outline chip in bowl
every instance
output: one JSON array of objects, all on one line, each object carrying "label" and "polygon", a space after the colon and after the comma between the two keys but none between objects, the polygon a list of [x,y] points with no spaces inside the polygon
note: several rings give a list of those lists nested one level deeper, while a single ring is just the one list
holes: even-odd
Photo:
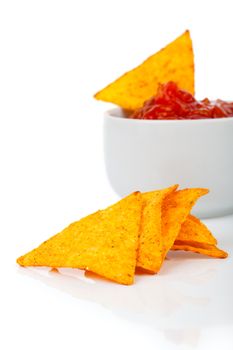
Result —
[{"label": "chip in bowl", "polygon": [[194,94],[194,58],[191,38],[188,30],[172,42],[158,52],[148,58],[141,64],[137,67],[126,73],[103,89],[95,94],[95,99],[113,103],[127,110],[134,110],[141,107],[143,103],[156,93],[160,84],[172,81],[176,83],[182,89]]}]

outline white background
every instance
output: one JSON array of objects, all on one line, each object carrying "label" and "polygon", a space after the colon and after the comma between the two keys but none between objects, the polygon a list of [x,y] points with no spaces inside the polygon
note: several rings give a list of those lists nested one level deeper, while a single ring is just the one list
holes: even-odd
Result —
[{"label": "white background", "polygon": [[[0,0],[0,7],[0,187],[0,253],[1,269],[0,286],[1,301],[0,316],[2,321],[0,343],[0,349],[105,349],[112,348],[183,349],[200,347],[216,349],[224,345],[224,349],[232,349],[232,322],[216,324],[217,330],[207,331],[194,328],[184,335],[169,329],[163,334],[155,327],[149,326],[143,311],[137,311],[137,317],[126,308],[127,312],[117,311],[117,297],[121,290],[114,285],[96,281],[95,287],[84,290],[81,298],[79,292],[84,285],[74,286],[65,280],[51,288],[46,281],[31,273],[24,272],[16,266],[15,259],[70,223],[84,215],[108,205],[117,199],[107,181],[104,168],[102,145],[102,112],[109,107],[91,98],[94,93],[119,75],[138,64],[186,30],[190,28],[194,44],[196,67],[196,94],[201,97],[232,99],[233,61],[233,48],[232,44],[233,30],[231,1],[167,1],[126,1],[89,1],[63,1],[39,0],[22,1]],[[142,289],[148,287],[141,276],[138,282]],[[112,298],[108,300],[108,289]],[[103,287],[98,291],[98,283]],[[152,291],[148,298],[153,298]],[[229,224],[226,230],[231,231]]]}]

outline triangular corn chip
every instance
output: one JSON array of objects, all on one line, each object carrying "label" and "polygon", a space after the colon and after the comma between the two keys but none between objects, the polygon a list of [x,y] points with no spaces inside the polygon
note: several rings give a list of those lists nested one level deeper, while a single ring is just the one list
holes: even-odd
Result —
[{"label": "triangular corn chip", "polygon": [[192,241],[198,243],[204,243],[208,244],[213,245],[217,244],[217,240],[215,238],[204,224],[197,218],[192,215],[189,215],[183,224],[182,223],[181,229],[176,239],[177,240],[185,242],[186,241]]},{"label": "triangular corn chip", "polygon": [[128,72],[106,87],[95,95],[95,99],[113,103],[127,110],[134,110],[142,106],[144,102],[157,93],[158,87],[160,83],[165,83],[169,81],[174,81],[180,88],[188,91],[194,95],[194,61],[191,37],[188,30],[186,32],[155,54],[151,56],[139,66]]},{"label": "triangular corn chip", "polygon": [[172,193],[165,198],[163,202],[162,209],[162,233],[164,238],[163,259],[165,258],[167,253],[173,245],[175,240],[179,233],[182,225],[186,219],[190,212],[193,206],[199,197],[209,192],[207,189],[197,188],[191,188],[177,191]]},{"label": "triangular corn chip", "polygon": [[175,241],[175,244],[173,245],[171,249],[174,250],[179,250],[190,251],[201,254],[216,258],[226,258],[228,255],[225,251],[221,250],[214,245],[207,244],[205,243],[185,242],[179,241]]},{"label": "triangular corn chip", "polygon": [[61,232],[46,241],[37,248],[16,260],[20,265],[26,266],[72,267],[89,270],[116,282],[124,284],[132,284],[134,279],[140,222],[141,221],[142,203],[141,193],[136,192],[117,203],[104,210],[95,213],[72,224]]},{"label": "triangular corn chip", "polygon": [[178,186],[177,185],[161,190],[144,193],[142,194],[143,202],[143,206],[141,226],[140,232],[138,252],[137,261],[137,266],[144,269],[151,273],[155,273],[158,269],[162,262],[163,246],[163,242],[161,220],[161,214],[162,202],[165,197],[172,192],[175,191]]}]

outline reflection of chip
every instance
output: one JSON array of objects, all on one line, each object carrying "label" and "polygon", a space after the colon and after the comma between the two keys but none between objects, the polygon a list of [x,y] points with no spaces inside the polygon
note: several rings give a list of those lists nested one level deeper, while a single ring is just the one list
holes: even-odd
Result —
[{"label": "reflection of chip", "polygon": [[186,189],[174,192],[167,196],[164,201],[162,207],[162,232],[164,241],[163,258],[164,259],[167,253],[173,245],[176,238],[179,233],[181,226],[184,222],[189,214],[193,206],[199,197],[208,193],[208,190],[199,188],[193,188],[189,189]]},{"label": "reflection of chip", "polygon": [[176,239],[184,242],[187,241],[193,241],[198,243],[217,244],[217,242],[215,238],[204,224],[197,218],[191,215],[189,215],[184,223],[182,224],[181,229]]},{"label": "reflection of chip", "polygon": [[36,249],[21,257],[16,261],[23,266],[39,266],[62,267],[70,267],[90,270],[98,274],[107,278],[123,284],[133,284],[136,261],[136,254],[138,243],[138,238],[142,207],[142,197],[140,193],[134,193],[112,206],[104,210],[95,213],[72,224],[60,233],[51,238]]},{"label": "reflection of chip", "polygon": [[157,93],[159,83],[165,83],[169,81],[174,81],[180,88],[190,92],[194,96],[194,62],[191,38],[189,33],[187,30],[186,32],[157,53],[151,56],[140,65],[122,76],[99,92],[95,96],[96,99],[116,104],[125,109],[134,110],[142,106],[144,102]]},{"label": "reflection of chip", "polygon": [[141,223],[141,228],[140,232],[138,253],[137,262],[137,267],[141,267],[149,272],[154,273],[158,270],[162,262],[163,244],[163,239],[161,229],[161,212],[162,202],[165,197],[169,194],[176,190],[178,186],[176,185],[169,188],[162,190],[155,191],[142,194],[143,202],[143,209]]},{"label": "reflection of chip", "polygon": [[192,241],[190,242],[186,242],[188,241],[183,242],[178,240],[176,240],[174,246],[173,244],[172,250],[178,250],[191,251],[197,253],[203,254],[211,257],[218,258],[226,258],[228,255],[225,251],[221,250],[214,245],[203,243],[196,243]]}]

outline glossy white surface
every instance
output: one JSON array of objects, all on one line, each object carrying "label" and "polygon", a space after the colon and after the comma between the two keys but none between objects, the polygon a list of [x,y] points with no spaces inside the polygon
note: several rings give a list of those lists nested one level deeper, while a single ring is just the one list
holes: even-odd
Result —
[{"label": "glossy white surface", "polygon": [[191,187],[205,187],[211,189],[211,193],[200,200],[195,208],[194,213],[202,217],[220,216],[233,213],[233,118],[192,120],[135,120],[122,117],[121,109],[113,109],[105,114],[104,125],[104,146],[106,168],[112,188],[122,197],[136,190],[149,191],[155,188],[163,188],[178,183],[182,188]]}]

